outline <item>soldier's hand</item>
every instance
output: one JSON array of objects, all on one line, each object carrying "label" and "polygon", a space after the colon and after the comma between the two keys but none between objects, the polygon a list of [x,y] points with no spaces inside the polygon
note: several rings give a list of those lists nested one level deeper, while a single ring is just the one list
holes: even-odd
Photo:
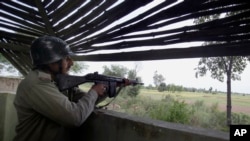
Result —
[{"label": "soldier's hand", "polygon": [[91,89],[95,90],[99,96],[105,95],[103,94],[106,92],[106,88],[107,86],[103,84],[99,83],[94,85],[93,85]]}]

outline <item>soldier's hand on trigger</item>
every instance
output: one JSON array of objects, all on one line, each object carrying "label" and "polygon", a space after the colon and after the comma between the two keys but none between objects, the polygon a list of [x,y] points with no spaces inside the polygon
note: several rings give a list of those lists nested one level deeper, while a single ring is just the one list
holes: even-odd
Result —
[{"label": "soldier's hand on trigger", "polygon": [[99,96],[103,96],[106,90],[106,87],[108,87],[104,84],[99,83],[94,85],[93,85],[91,89],[95,90]]}]

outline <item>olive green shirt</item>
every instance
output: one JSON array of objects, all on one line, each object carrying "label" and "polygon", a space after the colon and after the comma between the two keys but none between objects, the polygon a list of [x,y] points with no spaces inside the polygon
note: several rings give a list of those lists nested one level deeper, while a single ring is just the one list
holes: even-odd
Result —
[{"label": "olive green shirt", "polygon": [[51,79],[50,75],[40,71],[34,70],[29,73],[23,81],[19,84],[14,102],[17,111],[18,119],[18,124],[16,127],[16,136],[13,141],[65,141],[69,140],[69,132],[72,127],[77,127],[81,125],[87,118],[91,113],[95,107],[95,103],[98,97],[97,93],[93,90],[91,90],[87,93],[82,96],[77,102],[71,102],[66,95],[62,94],[58,89],[55,83]]}]

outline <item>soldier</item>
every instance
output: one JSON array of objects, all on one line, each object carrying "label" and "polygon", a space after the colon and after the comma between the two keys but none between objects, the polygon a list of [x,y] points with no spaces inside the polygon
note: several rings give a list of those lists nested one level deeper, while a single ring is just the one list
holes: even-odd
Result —
[{"label": "soldier", "polygon": [[67,74],[73,64],[71,57],[73,54],[66,42],[57,37],[49,36],[44,36],[34,40],[31,46],[31,56],[34,68],[32,70],[18,86],[17,93],[14,102],[18,117],[18,124],[16,127],[16,135],[13,141],[65,141],[70,140],[70,131],[72,127],[79,127],[86,120],[93,110],[98,97],[103,96],[105,89],[105,85],[101,84],[93,85],[87,93],[82,92],[80,89],[76,88],[70,91],[73,96],[71,100],[66,96],[70,93],[66,92],[63,93],[59,91],[54,80],[57,74]]}]

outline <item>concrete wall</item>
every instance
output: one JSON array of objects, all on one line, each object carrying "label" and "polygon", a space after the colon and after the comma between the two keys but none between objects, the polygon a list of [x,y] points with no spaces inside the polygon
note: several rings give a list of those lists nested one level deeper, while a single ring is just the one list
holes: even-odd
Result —
[{"label": "concrete wall", "polygon": [[0,91],[3,92],[9,92],[15,94],[17,87],[21,80],[21,78],[8,77],[4,77],[0,76]]},{"label": "concrete wall", "polygon": [[16,111],[13,104],[17,87],[21,80],[20,78],[8,77],[1,77],[0,75],[0,141],[12,141],[15,134],[15,127],[17,123],[17,116]]},{"label": "concrete wall", "polygon": [[12,141],[15,134],[15,127],[17,123],[17,116],[13,103],[15,95],[14,94],[2,93],[0,91],[0,141]]},{"label": "concrete wall", "polygon": [[79,131],[80,132],[76,132],[76,137],[82,140],[97,141],[153,141],[151,140],[158,141],[168,141],[166,140],[173,141],[229,141],[229,133],[211,130],[200,128],[196,128],[194,127],[171,123],[155,120],[136,117],[130,116],[126,114],[111,111],[103,110],[96,110],[87,121],[83,125]]}]

